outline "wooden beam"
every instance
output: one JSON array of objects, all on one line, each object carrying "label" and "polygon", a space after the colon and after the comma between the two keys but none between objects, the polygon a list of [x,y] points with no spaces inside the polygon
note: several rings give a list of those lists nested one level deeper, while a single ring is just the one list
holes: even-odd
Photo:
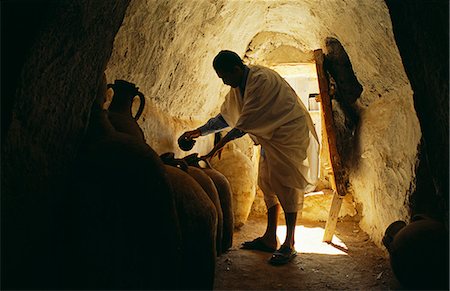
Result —
[{"label": "wooden beam", "polygon": [[336,226],[339,213],[342,203],[342,199],[346,194],[346,184],[344,178],[344,174],[340,157],[337,148],[331,99],[329,95],[329,84],[323,66],[324,60],[323,51],[320,49],[314,51],[320,94],[320,100],[326,136],[327,136],[327,140],[329,152],[329,158],[331,170],[331,183],[333,190],[333,199],[331,205],[328,219],[325,227],[325,231],[323,239],[324,242],[331,242]]},{"label": "wooden beam", "polygon": [[328,144],[331,170],[333,174],[336,186],[336,190],[339,195],[346,196],[346,191],[344,178],[344,174],[341,161],[340,156],[337,150],[336,138],[331,101],[328,89],[328,83],[323,66],[323,61],[324,59],[322,50],[314,50],[320,93],[320,102],[325,124],[325,127]]},{"label": "wooden beam", "polygon": [[325,226],[325,230],[323,238],[323,241],[326,242],[330,243],[332,240],[337,223],[337,221],[344,196],[338,195],[335,190],[334,192],[333,190],[333,197],[329,213],[329,216]]}]

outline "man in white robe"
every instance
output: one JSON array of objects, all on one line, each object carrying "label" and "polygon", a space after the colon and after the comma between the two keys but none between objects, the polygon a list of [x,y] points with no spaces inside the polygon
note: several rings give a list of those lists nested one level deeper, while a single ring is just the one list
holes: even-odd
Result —
[{"label": "man in white robe", "polygon": [[[317,135],[312,121],[307,110],[289,84],[276,72],[268,68],[260,66],[247,66],[243,64],[241,59],[236,53],[229,51],[221,51],[214,59],[213,66],[219,78],[231,88],[222,105],[220,114],[209,120],[207,124],[195,130],[186,132],[181,136],[188,140],[220,130],[228,126],[233,127],[214,147],[204,158],[210,158],[228,142],[247,133],[255,143],[261,145],[261,154],[259,165],[258,184],[264,194],[264,198],[268,211],[267,227],[264,234],[252,241],[246,242],[242,245],[242,249],[253,249],[274,252],[269,261],[273,265],[288,263],[296,254],[294,236],[297,217],[297,213],[302,211],[304,192],[313,190],[317,181],[318,167],[317,163],[319,146]],[[280,208],[280,204],[284,211],[287,228],[285,241],[277,251],[278,243],[276,233]]]}]

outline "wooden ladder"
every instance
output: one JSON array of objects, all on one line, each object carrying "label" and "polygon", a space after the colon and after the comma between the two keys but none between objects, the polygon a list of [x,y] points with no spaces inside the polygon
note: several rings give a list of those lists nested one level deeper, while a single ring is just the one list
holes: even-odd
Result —
[{"label": "wooden ladder", "polygon": [[328,219],[326,223],[323,241],[330,243],[334,234],[340,209],[342,204],[342,199],[346,194],[346,190],[341,160],[336,145],[336,137],[333,117],[331,99],[329,93],[329,84],[323,66],[324,60],[324,56],[321,49],[316,49],[314,53],[320,93],[319,100],[321,104],[322,114],[322,120],[325,126],[321,127],[326,129],[322,133],[326,135],[326,140],[328,144],[329,153],[330,177],[333,192],[333,196]]}]

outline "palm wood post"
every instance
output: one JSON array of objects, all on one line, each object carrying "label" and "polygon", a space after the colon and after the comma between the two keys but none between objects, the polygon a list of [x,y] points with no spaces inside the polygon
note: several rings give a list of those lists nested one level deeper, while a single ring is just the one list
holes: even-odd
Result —
[{"label": "palm wood post", "polygon": [[323,66],[324,58],[322,50],[320,49],[314,51],[320,94],[320,100],[325,130],[326,140],[328,144],[329,153],[331,184],[333,191],[333,197],[325,230],[323,240],[325,242],[331,242],[336,226],[339,213],[342,203],[342,198],[346,195],[346,191],[342,165],[340,156],[337,150],[336,141],[336,137],[332,109],[331,99],[329,93],[329,86]]}]

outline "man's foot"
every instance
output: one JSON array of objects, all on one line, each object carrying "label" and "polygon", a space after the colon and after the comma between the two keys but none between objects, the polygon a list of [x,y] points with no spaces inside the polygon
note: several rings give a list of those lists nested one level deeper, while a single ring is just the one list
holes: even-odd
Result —
[{"label": "man's foot", "polygon": [[241,249],[254,250],[258,250],[260,251],[272,253],[273,252],[276,250],[276,246],[274,247],[272,247],[266,244],[263,237],[259,237],[251,241],[244,242],[241,247]]},{"label": "man's foot", "polygon": [[282,246],[279,250],[275,251],[272,256],[269,260],[269,263],[273,265],[283,265],[291,261],[297,254],[297,253],[294,247],[284,246]]}]

